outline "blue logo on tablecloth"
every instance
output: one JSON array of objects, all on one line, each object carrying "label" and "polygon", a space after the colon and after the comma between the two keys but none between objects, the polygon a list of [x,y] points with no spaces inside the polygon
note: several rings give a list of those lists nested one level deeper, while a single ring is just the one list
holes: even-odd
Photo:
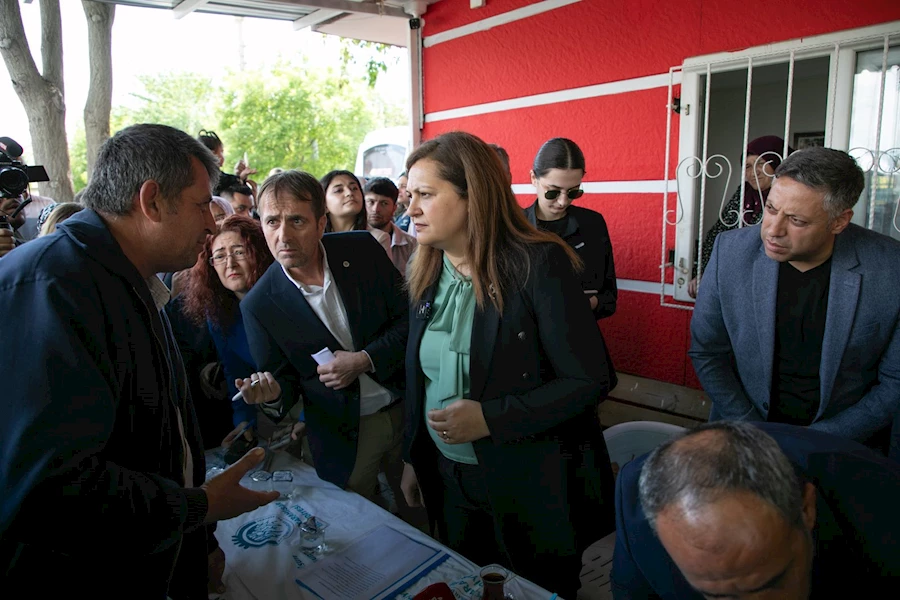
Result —
[{"label": "blue logo on tablecloth", "polygon": [[253,547],[262,547],[268,544],[277,545],[289,537],[293,531],[294,527],[290,520],[285,519],[280,516],[270,516],[244,524],[232,537],[232,541],[236,546],[247,549]]}]

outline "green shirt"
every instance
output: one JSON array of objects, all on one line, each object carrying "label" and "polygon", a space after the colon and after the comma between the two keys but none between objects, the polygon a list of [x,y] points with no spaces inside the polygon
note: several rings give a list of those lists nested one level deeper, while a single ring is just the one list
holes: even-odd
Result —
[{"label": "green shirt", "polygon": [[437,447],[448,459],[467,464],[479,464],[472,443],[460,444],[446,444],[437,432],[427,425],[428,410],[441,409],[459,399],[468,397],[470,390],[470,343],[475,311],[475,299],[471,279],[459,274],[445,255],[442,270],[433,304],[434,313],[422,338],[419,351],[420,363],[425,376],[425,411],[426,427]]}]

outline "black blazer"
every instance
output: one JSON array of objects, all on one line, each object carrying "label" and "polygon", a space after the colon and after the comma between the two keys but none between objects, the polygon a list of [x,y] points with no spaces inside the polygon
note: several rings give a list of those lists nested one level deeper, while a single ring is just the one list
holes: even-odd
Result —
[{"label": "black blazer", "polygon": [[[598,304],[594,311],[595,319],[601,319],[610,316],[616,312],[617,298],[617,287],[613,253],[609,232],[603,216],[598,212],[578,206],[568,206],[567,213],[569,218],[567,228],[560,237],[573,248],[585,264],[580,277],[582,290],[598,290]],[[537,227],[536,209],[537,200],[531,206],[525,209],[526,218]]]},{"label": "black blazer", "polygon": [[[900,574],[900,513],[897,509],[897,500],[900,496],[900,465],[888,460],[856,442],[804,427],[770,423],[753,423],[774,438],[802,478],[817,487],[817,518],[814,533],[816,545],[811,598],[873,598],[885,593]],[[702,599],[701,595],[689,585],[651,528],[641,508],[638,492],[638,481],[646,456],[629,462],[619,474],[616,489],[616,541],[611,578],[615,600],[682,599]]]},{"label": "black blazer", "polygon": [[[557,244],[537,244],[532,247],[532,266],[522,289],[507,292],[501,316],[490,302],[476,311],[472,330],[470,364],[470,399],[480,401],[491,436],[474,442],[475,453],[486,474],[492,511],[503,529],[504,541],[519,572],[540,572],[541,556],[568,556],[579,552],[613,529],[613,478],[596,411],[615,378],[606,360],[605,344],[564,251]],[[407,384],[405,456],[415,469],[430,517],[442,526],[441,484],[436,464],[438,452],[428,433],[424,415],[425,379],[419,361],[419,348],[429,313],[419,307],[433,301],[436,289],[433,284],[421,302],[413,305],[406,359]]]},{"label": "black blazer", "polygon": [[[303,396],[308,439],[319,477],[342,487],[346,485],[355,464],[360,410],[358,381],[343,390],[330,389],[320,382],[312,355],[327,347],[333,351],[344,350],[313,311],[293,282],[287,279],[280,264],[275,262],[240,303],[251,353],[259,370],[275,372],[281,365],[287,364],[277,378],[282,388],[282,416],[295,404],[299,395]],[[408,302],[401,277],[383,250],[368,232],[325,234],[322,240],[333,277],[345,306],[355,348],[369,353],[376,370],[368,375],[388,390],[402,397],[404,385],[403,361],[409,323],[407,316]]]}]

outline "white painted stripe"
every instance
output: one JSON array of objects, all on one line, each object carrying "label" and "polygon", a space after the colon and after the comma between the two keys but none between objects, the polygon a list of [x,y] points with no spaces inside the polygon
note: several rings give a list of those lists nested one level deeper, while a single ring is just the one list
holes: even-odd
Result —
[{"label": "white painted stripe", "polygon": [[[618,290],[659,295],[660,291],[660,283],[647,281],[624,279],[617,279],[617,286]],[[673,296],[675,287],[671,284],[665,284],[665,296]]]},{"label": "white painted stripe", "polygon": [[[425,115],[425,122],[433,122],[517,109],[630,92],[659,88],[668,88],[670,75],[666,73],[600,84],[533,95],[429,113]],[[681,84],[681,73],[675,73],[673,79],[673,85]]]},{"label": "white painted stripe", "polygon": [[425,48],[451,40],[482,31],[486,31],[495,27],[527,18],[552,10],[581,1],[582,0],[545,0],[540,2],[455,28],[423,38]]},{"label": "white painted stripe", "polygon": [[[615,181],[583,182],[581,187],[587,193],[596,194],[627,193],[648,193],[655,194],[665,192],[665,181],[661,180],[648,180],[644,181]],[[512,185],[513,193],[521,195],[535,195],[535,188],[530,184],[516,184]],[[669,191],[674,192],[676,188],[676,181],[672,179],[669,183]]]}]

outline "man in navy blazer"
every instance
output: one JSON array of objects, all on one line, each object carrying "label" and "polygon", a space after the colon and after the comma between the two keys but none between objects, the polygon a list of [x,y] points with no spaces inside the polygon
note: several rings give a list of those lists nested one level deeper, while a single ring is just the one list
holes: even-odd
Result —
[{"label": "man in navy blazer", "polygon": [[889,425],[900,404],[900,242],[850,223],[854,206],[864,186],[863,174],[849,154],[828,148],[809,148],[792,154],[778,167],[760,225],[724,233],[717,238],[708,268],[704,273],[691,325],[692,342],[689,354],[702,385],[712,401],[710,420],[725,419],[780,422],[802,425],[885,449]]},{"label": "man in navy blazer", "polygon": [[[396,471],[398,490],[401,455],[405,349],[408,332],[408,302],[400,274],[368,231],[324,235],[326,198],[320,184],[310,174],[291,170],[268,178],[259,191],[261,222],[268,245],[276,261],[240,303],[251,353],[261,371],[273,372],[282,396],[263,409],[282,417],[302,394],[309,447],[319,478],[375,499],[379,470]],[[264,398],[253,392],[251,379],[238,383],[247,402],[258,402]],[[334,357],[313,357],[328,348]],[[274,380],[260,386],[274,386]]]},{"label": "man in navy blazer", "polygon": [[661,446],[650,455],[628,463],[618,476],[616,498],[617,529],[611,581],[615,600],[730,598],[781,598],[785,599],[879,597],[900,574],[900,515],[895,506],[900,490],[900,466],[853,441],[792,425],[725,421],[704,425]]}]

